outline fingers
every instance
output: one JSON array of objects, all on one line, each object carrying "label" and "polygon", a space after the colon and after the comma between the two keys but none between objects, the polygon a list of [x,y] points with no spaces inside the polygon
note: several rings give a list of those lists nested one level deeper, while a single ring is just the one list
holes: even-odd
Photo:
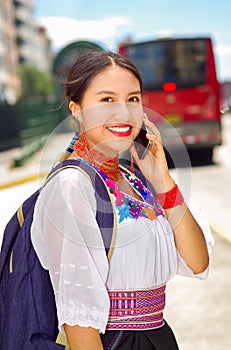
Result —
[{"label": "fingers", "polygon": [[149,120],[145,120],[145,123],[149,131],[149,133],[147,133],[146,137],[155,144],[159,146],[162,145],[163,147],[162,142],[161,135],[159,131],[155,125],[151,122]]},{"label": "fingers", "polygon": [[151,122],[148,120],[144,120],[145,123],[150,133],[147,133],[146,136],[152,143],[151,152],[155,157],[157,154],[158,151],[158,156],[165,157],[164,147],[162,141],[161,135],[159,131],[155,125]]},{"label": "fingers", "polygon": [[146,134],[148,135],[152,135],[156,136],[156,137],[160,142],[161,140],[161,135],[159,131],[155,125],[150,121],[146,119],[144,119],[144,122],[148,129],[150,133],[151,134]]}]

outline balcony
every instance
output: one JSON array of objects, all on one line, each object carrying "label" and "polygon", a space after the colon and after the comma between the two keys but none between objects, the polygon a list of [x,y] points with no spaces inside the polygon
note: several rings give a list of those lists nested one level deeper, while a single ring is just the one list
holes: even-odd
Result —
[{"label": "balcony", "polygon": [[29,9],[31,10],[29,11],[33,11],[35,7],[35,4],[33,0],[14,0],[14,4],[15,8],[21,8],[25,7]]},{"label": "balcony", "polygon": [[30,19],[30,15],[27,10],[26,8],[20,7],[21,8],[16,8],[15,13],[16,24],[18,23],[16,22],[21,23],[27,23]]}]

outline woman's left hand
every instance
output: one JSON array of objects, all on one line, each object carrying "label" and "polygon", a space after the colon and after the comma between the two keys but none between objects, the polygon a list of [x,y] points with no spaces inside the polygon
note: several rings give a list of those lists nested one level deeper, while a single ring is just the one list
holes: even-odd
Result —
[{"label": "woman's left hand", "polygon": [[145,177],[152,185],[158,193],[169,191],[174,185],[174,181],[171,177],[168,167],[164,149],[163,146],[160,133],[154,124],[148,120],[144,119],[143,121],[148,128],[151,134],[147,134],[146,136],[152,143],[151,149],[142,161],[138,156],[134,145],[131,146],[130,150],[131,154],[135,160],[140,170]]}]

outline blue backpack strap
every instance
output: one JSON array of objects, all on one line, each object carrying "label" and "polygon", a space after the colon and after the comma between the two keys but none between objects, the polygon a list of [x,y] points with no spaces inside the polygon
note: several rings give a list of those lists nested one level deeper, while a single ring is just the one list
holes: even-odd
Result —
[{"label": "blue backpack strap", "polygon": [[96,219],[98,223],[102,236],[106,253],[109,261],[110,260],[113,252],[115,240],[116,232],[116,217],[112,202],[110,193],[106,184],[97,170],[88,163],[80,160],[82,159],[72,158],[59,163],[55,166],[49,174],[45,182],[44,187],[59,171],[69,168],[76,168],[88,175],[95,191],[95,195],[96,199],[97,207]]}]

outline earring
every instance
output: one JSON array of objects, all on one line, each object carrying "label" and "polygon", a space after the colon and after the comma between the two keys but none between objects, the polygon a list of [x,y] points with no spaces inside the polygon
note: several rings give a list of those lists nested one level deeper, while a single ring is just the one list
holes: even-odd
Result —
[{"label": "earring", "polygon": [[80,124],[80,136],[82,144],[84,145],[86,149],[89,149],[85,135],[84,130],[82,124]]}]

